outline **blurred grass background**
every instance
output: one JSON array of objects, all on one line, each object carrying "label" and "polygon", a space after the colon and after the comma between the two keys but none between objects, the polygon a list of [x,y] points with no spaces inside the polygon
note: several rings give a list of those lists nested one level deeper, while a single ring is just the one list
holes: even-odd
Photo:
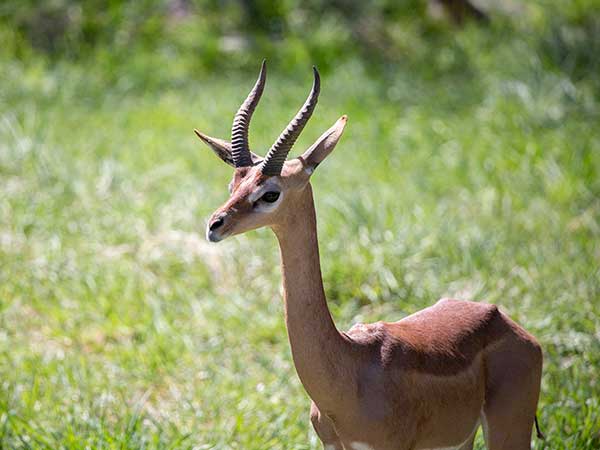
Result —
[{"label": "blurred grass background", "polygon": [[596,0],[476,1],[489,20],[452,20],[439,6],[416,0],[333,1],[149,0],[136,1],[4,0],[0,9],[0,448],[129,449],[320,448],[308,422],[308,400],[293,369],[281,310],[278,254],[274,238],[265,229],[212,246],[203,240],[204,220],[226,197],[231,170],[215,158],[192,134],[194,126],[214,136],[228,137],[233,114],[255,80],[261,58],[269,59],[268,85],[251,127],[251,146],[262,154],[302,103],[310,87],[312,63],[322,71],[323,87],[319,107],[296,147],[296,155],[345,112],[350,124],[336,152],[320,168],[314,179],[326,292],[338,326],[345,329],[358,321],[397,320],[447,295],[496,303],[540,339],[546,355],[539,415],[548,442],[534,441],[535,448],[600,449],[600,3]]}]

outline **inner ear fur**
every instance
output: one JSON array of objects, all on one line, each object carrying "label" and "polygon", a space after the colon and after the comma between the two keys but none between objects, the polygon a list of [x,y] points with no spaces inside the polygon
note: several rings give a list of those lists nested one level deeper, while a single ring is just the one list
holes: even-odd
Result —
[{"label": "inner ear fur", "polygon": [[[223,161],[229,165],[235,168],[235,166],[232,155],[232,147],[230,142],[209,136],[195,129],[194,130],[195,134]],[[249,152],[254,166],[262,162],[263,158],[253,152]]]},{"label": "inner ear fur", "polygon": [[344,115],[338,119],[335,124],[319,137],[311,147],[304,152],[301,158],[307,168],[314,170],[333,150],[341,137],[347,122],[347,116]]}]

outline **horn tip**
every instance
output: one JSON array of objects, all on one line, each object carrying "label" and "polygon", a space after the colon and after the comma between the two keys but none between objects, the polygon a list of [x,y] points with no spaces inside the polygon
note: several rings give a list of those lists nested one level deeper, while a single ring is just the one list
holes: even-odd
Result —
[{"label": "horn tip", "polygon": [[313,65],[314,83],[314,87],[318,92],[320,89],[320,75],[315,65]]}]

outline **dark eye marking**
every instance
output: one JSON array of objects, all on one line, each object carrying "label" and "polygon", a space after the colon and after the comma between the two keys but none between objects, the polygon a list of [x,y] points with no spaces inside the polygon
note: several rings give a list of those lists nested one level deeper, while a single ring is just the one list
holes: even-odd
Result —
[{"label": "dark eye marking", "polygon": [[274,191],[268,191],[259,199],[268,203],[273,203],[278,200],[279,196],[280,196],[280,192]]}]

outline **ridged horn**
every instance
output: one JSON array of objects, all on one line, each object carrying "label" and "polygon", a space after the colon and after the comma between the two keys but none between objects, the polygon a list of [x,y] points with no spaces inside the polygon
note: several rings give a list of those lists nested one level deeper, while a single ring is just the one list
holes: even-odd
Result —
[{"label": "ridged horn", "polygon": [[275,176],[280,174],[284,163],[293,145],[311,116],[317,103],[320,90],[320,77],[316,67],[313,66],[314,80],[310,94],[302,107],[284,130],[268,152],[261,164],[260,170],[264,175]]},{"label": "ridged horn", "polygon": [[249,126],[252,115],[260,99],[264,89],[266,78],[266,60],[263,60],[258,78],[253,88],[248,95],[246,99],[242,104],[234,117],[232,128],[232,137],[231,141],[232,151],[232,158],[236,168],[252,166],[253,164],[249,148],[248,137]]}]

